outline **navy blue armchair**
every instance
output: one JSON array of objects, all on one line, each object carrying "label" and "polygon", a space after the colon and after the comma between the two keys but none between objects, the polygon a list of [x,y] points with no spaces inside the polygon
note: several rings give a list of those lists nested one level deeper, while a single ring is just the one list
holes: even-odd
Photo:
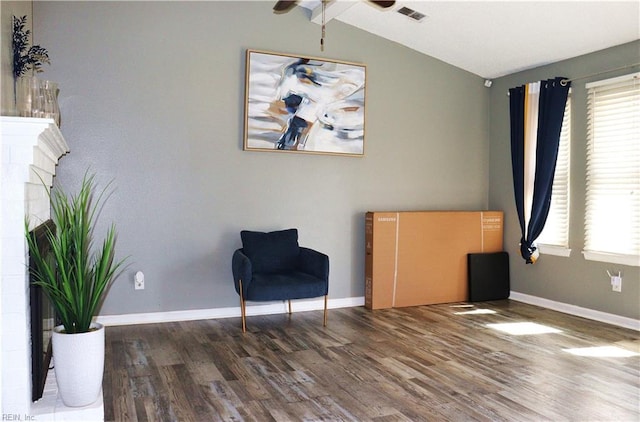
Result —
[{"label": "navy blue armchair", "polygon": [[324,312],[323,325],[326,326],[327,318],[327,304],[329,265],[328,256],[315,250],[299,246],[297,228],[278,231],[268,232],[241,231],[242,248],[235,251],[232,258],[232,269],[236,291],[240,297],[242,321],[242,330],[246,333],[246,301],[266,301],[287,300],[289,313],[291,313],[291,300],[324,296]]}]

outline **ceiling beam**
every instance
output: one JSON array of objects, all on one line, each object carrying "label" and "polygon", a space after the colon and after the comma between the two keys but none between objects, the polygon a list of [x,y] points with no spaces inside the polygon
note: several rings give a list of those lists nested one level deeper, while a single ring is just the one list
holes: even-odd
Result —
[{"label": "ceiling beam", "polygon": [[[359,2],[352,0],[331,0],[326,3],[325,10],[325,23],[330,22],[331,20],[357,4]],[[322,23],[322,7],[321,2],[312,12],[310,20],[312,22],[321,25]]]}]

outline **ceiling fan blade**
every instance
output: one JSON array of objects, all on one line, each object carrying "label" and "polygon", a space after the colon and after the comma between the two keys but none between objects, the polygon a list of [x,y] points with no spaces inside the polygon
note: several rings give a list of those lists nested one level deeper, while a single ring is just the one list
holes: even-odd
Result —
[{"label": "ceiling fan blade", "polygon": [[375,4],[380,7],[385,9],[393,6],[396,2],[395,0],[368,0],[371,2]]},{"label": "ceiling fan blade", "polygon": [[297,0],[280,0],[278,1],[277,1],[273,8],[274,13],[285,13],[287,12],[295,6],[297,2]]}]

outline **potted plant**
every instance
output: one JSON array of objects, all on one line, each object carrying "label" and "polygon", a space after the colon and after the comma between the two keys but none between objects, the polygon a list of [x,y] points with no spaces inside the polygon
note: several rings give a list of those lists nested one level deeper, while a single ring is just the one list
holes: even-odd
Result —
[{"label": "potted plant", "polygon": [[85,406],[95,402],[101,390],[104,365],[104,326],[93,321],[110,285],[125,261],[114,261],[116,233],[114,225],[109,228],[100,248],[93,245],[93,234],[96,216],[103,202],[106,189],[94,198],[94,176],[84,175],[79,194],[70,196],[56,188],[49,193],[54,227],[49,229],[45,237],[50,246],[50,255],[42,253],[37,239],[29,234],[29,222],[27,217],[26,225],[28,249],[33,260],[31,271],[33,282],[41,287],[52,303],[62,324],[54,328],[52,340],[54,368],[59,392],[65,405],[73,407]]}]

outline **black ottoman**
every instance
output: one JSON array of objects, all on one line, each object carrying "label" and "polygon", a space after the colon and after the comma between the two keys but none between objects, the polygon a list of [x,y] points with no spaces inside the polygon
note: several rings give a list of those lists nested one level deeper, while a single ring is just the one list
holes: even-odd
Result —
[{"label": "black ottoman", "polygon": [[468,254],[468,286],[469,296],[468,300],[471,302],[497,300],[509,298],[510,292],[509,257],[507,252],[497,252],[493,253],[474,253]]}]

